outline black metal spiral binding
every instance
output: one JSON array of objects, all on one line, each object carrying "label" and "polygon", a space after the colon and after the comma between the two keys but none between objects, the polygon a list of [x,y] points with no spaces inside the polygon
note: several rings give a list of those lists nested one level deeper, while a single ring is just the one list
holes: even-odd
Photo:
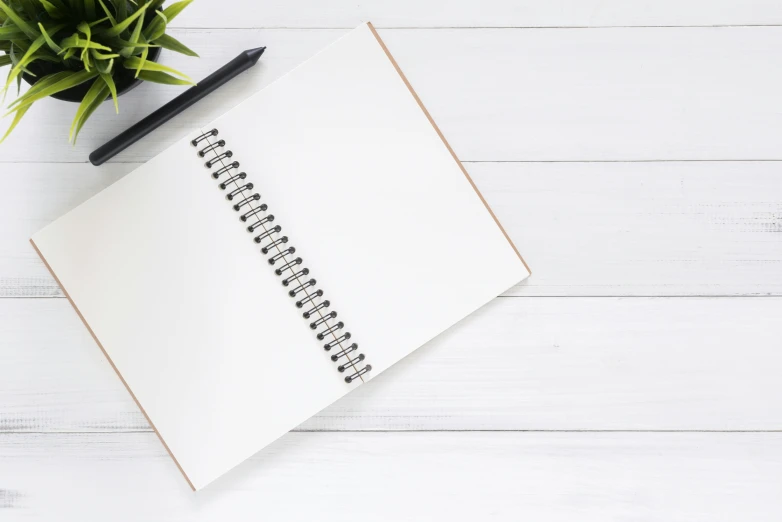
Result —
[{"label": "black metal spiral binding", "polygon": [[[307,308],[302,314],[304,318],[310,320],[309,327],[313,330],[320,330],[315,337],[320,341],[325,341],[324,350],[341,349],[331,355],[331,360],[339,363],[337,370],[342,373],[353,371],[343,379],[350,384],[372,370],[371,364],[359,365],[366,359],[364,354],[355,354],[359,346],[355,343],[343,347],[351,337],[351,333],[343,330],[345,326],[342,321],[334,322],[338,315],[336,311],[330,310],[331,302],[322,298],[324,294],[323,290],[316,288],[317,280],[309,277],[310,270],[303,266],[302,257],[293,257],[297,248],[288,245],[289,237],[280,235],[282,228],[279,224],[271,224],[276,220],[273,214],[260,215],[268,210],[267,204],[257,204],[261,197],[251,182],[245,182],[248,174],[237,171],[240,165],[238,161],[227,162],[233,155],[232,150],[225,150],[226,143],[225,139],[211,140],[220,133],[217,129],[213,129],[193,139],[191,143],[195,148],[205,141],[207,145],[197,151],[199,157],[212,156],[203,164],[209,169],[220,166],[210,175],[221,182],[217,186],[226,192],[226,199],[231,202],[234,210],[242,213],[239,217],[242,222],[249,223],[246,228],[251,233],[260,232],[252,238],[258,244],[263,243],[261,253],[268,256],[267,262],[275,268],[275,274],[282,277],[281,284],[288,289],[288,295],[295,300],[296,308]],[[226,174],[226,179],[220,180]]]}]

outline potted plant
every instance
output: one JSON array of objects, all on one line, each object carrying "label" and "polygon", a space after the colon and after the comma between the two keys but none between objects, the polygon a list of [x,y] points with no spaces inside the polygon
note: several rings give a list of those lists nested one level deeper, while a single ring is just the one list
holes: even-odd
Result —
[{"label": "potted plant", "polygon": [[162,48],[192,56],[198,55],[166,32],[166,26],[193,0],[182,0],[163,8],[163,0],[0,0],[0,52],[0,66],[10,66],[9,73],[2,89],[4,97],[9,88],[16,82],[18,95],[22,79],[32,86],[12,102],[6,115],[13,115],[13,119],[1,142],[7,137],[36,101],[49,96],[59,99],[80,102],[70,129],[69,140],[74,143],[82,127],[99,105],[111,97],[118,113],[118,96],[144,81],[178,85],[194,84],[186,75],[156,62]]}]

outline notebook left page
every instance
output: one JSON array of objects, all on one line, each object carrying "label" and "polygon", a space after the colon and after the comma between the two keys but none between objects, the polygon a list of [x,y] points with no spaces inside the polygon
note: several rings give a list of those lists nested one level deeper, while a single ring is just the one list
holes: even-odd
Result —
[{"label": "notebook left page", "polygon": [[36,234],[31,240],[193,488],[197,490],[349,391],[351,387],[338,377],[314,336],[281,290],[280,283],[260,254],[189,141],[200,132],[196,132]]}]

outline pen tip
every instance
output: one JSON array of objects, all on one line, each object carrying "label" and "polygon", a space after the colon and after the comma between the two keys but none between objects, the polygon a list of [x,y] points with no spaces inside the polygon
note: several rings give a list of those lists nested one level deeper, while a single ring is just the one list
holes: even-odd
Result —
[{"label": "pen tip", "polygon": [[257,62],[257,61],[265,51],[266,47],[264,46],[265,47],[260,47],[252,49],[250,49],[246,51],[245,52],[249,58],[253,61],[253,63]]}]

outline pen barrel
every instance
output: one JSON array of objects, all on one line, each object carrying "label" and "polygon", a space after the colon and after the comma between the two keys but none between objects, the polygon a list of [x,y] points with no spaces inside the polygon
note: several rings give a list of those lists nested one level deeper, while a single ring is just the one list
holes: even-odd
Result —
[{"label": "pen barrel", "polygon": [[201,81],[115,137],[91,153],[89,157],[90,162],[96,166],[100,165],[191,106],[218,88],[254,65],[255,61],[243,53]]}]

